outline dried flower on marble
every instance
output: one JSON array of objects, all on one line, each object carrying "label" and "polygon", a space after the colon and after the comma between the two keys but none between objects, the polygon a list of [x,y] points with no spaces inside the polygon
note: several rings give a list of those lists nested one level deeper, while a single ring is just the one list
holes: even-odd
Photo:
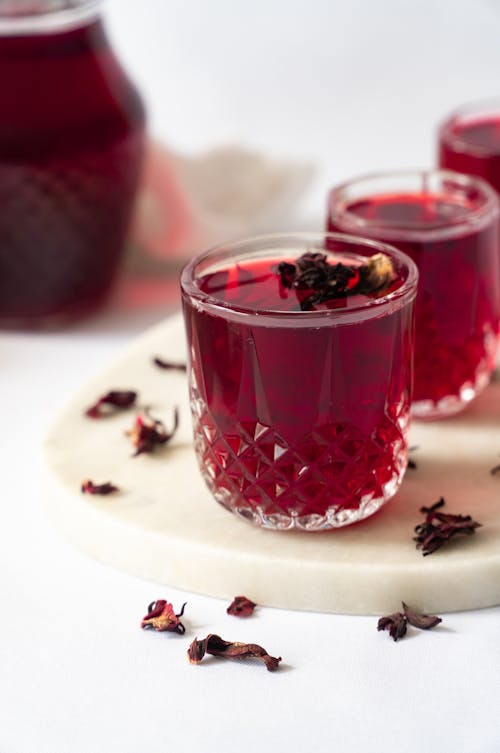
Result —
[{"label": "dried flower on marble", "polygon": [[81,487],[81,492],[86,494],[97,495],[108,495],[117,491],[119,491],[119,487],[118,487],[110,482],[106,482],[99,484],[95,484],[92,480],[88,479],[82,482]]},{"label": "dried flower on marble", "polygon": [[163,370],[169,370],[185,372],[187,369],[186,363],[176,363],[165,360],[159,357],[154,357],[153,360],[154,365]]},{"label": "dried flower on marble", "polygon": [[167,444],[173,437],[179,425],[179,416],[178,409],[174,408],[173,428],[169,433],[162,421],[155,419],[145,412],[137,417],[133,426],[126,434],[131,438],[132,443],[135,448],[134,457],[144,453],[150,453],[154,451],[156,447]]},{"label": "dried flower on marble", "polygon": [[148,614],[141,620],[141,628],[146,629],[153,629],[160,632],[174,632],[181,634],[185,634],[185,628],[179,617],[183,615],[186,603],[183,604],[180,612],[176,614],[172,605],[165,600],[158,600],[150,603],[148,607]]},{"label": "dried flower on marble", "polygon": [[137,398],[137,392],[130,390],[112,390],[101,397],[91,406],[85,412],[86,416],[92,418],[101,418],[105,416],[111,415],[119,410],[127,409],[133,406]]},{"label": "dried flower on marble", "polygon": [[195,639],[191,644],[187,652],[189,661],[194,664],[199,664],[207,653],[208,654],[229,659],[235,659],[256,658],[264,662],[268,671],[273,671],[277,669],[282,657],[273,657],[268,654],[266,650],[259,645],[225,641],[220,636],[213,634],[209,634],[205,639],[201,640]]},{"label": "dried flower on marble", "polygon": [[451,514],[440,511],[446,501],[442,497],[432,507],[422,507],[419,511],[425,514],[425,521],[415,527],[415,540],[417,549],[421,549],[424,556],[431,554],[440,548],[457,535],[472,535],[481,524],[473,520],[470,515]]},{"label": "dried flower on marble", "polygon": [[251,615],[257,605],[251,600],[244,596],[240,595],[241,596],[235,596],[232,602],[227,608],[227,614],[239,617],[246,617]]},{"label": "dried flower on marble", "polygon": [[[411,458],[409,458],[407,466],[408,468],[413,470],[417,469],[417,463]],[[419,449],[418,446],[411,446],[408,450],[410,454],[413,452],[417,451]]]}]

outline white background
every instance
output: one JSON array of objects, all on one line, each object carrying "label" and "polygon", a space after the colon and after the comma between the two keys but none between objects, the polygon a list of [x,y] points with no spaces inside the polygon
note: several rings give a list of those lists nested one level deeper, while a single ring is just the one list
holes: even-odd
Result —
[{"label": "white background", "polygon": [[[112,571],[75,552],[53,532],[41,505],[40,443],[53,417],[72,393],[159,313],[136,318],[108,310],[98,318],[57,334],[4,333],[0,335],[0,394],[2,398],[0,568],[0,753],[132,753],[174,751],[240,752],[293,750],[386,753],[496,753],[500,748],[500,608],[446,616],[444,627],[395,644],[375,630],[375,618],[310,614],[264,609],[248,622],[235,624],[220,601],[161,587]],[[384,2],[191,0],[110,0],[107,13],[113,41],[147,99],[152,130],[173,149],[189,152],[227,141],[257,147],[267,152],[313,161],[319,175],[308,199],[308,211],[321,216],[326,186],[360,171],[432,164],[435,126],[442,115],[462,101],[498,93],[500,77],[500,5],[496,0]],[[272,676],[261,666],[214,662],[191,668],[183,655],[190,638],[213,631],[258,643],[283,656],[283,669]],[[187,638],[143,633],[137,626],[148,602],[166,595],[176,606],[188,600]]]},{"label": "white background", "polygon": [[109,28],[118,49],[147,99],[152,130],[174,149],[192,151],[226,141],[256,147],[276,154],[312,160],[319,174],[314,206],[322,212],[325,188],[357,173],[396,167],[431,166],[435,156],[435,127],[447,112],[462,102],[499,94],[500,56],[500,0],[294,0],[143,0],[137,4],[127,0],[108,0]]}]

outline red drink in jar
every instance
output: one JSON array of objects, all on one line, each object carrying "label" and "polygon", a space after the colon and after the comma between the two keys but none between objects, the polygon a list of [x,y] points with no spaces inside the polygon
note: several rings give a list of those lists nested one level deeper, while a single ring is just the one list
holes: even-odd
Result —
[{"label": "red drink in jar", "polygon": [[458,172],[477,176],[487,180],[500,194],[500,99],[466,105],[450,115],[441,126],[439,130],[439,153],[438,158],[440,167],[446,168]]},{"label": "red drink in jar", "polygon": [[500,315],[500,265],[498,209],[495,193],[484,181],[444,171],[425,173],[397,173],[357,179],[331,191],[328,210],[328,229],[359,234],[395,245],[415,261],[420,273],[416,310],[414,413],[420,417],[437,417],[458,412],[487,384],[496,362]]},{"label": "red drink in jar", "polygon": [[[275,529],[325,530],[356,522],[372,514],[395,493],[407,464],[407,439],[412,371],[413,300],[416,292],[417,271],[412,261],[390,247],[340,236],[271,236],[228,246],[203,255],[189,264],[182,274],[183,303],[190,357],[190,396],[194,423],[195,449],[202,474],[215,499],[228,509],[258,525]],[[354,295],[316,303],[310,309],[303,309],[311,290],[283,287],[278,272],[281,263],[292,265],[305,250],[325,254],[329,264],[347,263],[356,268],[381,249],[394,261],[395,279],[381,295]]]},{"label": "red drink in jar", "polygon": [[43,1],[0,4],[0,323],[38,325],[71,318],[91,311],[103,301],[113,281],[121,257],[140,170],[144,133],[144,112],[140,97],[120,66],[108,42],[96,3],[89,0],[51,2]]}]

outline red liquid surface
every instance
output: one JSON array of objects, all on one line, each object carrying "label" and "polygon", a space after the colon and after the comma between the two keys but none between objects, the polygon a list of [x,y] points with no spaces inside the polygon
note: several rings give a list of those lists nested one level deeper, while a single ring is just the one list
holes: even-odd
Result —
[{"label": "red liquid surface", "polygon": [[44,318],[71,317],[92,309],[101,302],[110,287],[122,253],[131,207],[137,184],[142,152],[144,113],[139,97],[119,66],[108,44],[100,22],[69,31],[25,37],[0,37],[0,77],[2,81],[2,95],[0,99],[0,322],[35,322]]},{"label": "red liquid surface", "polygon": [[[416,262],[420,273],[416,310],[415,372],[414,401],[430,402],[428,409],[430,414],[443,399],[458,408],[459,402],[470,399],[471,394],[484,385],[495,364],[500,311],[500,280],[497,218],[477,226],[471,225],[455,236],[444,239],[426,237],[425,232],[451,224],[462,224],[475,203],[452,202],[445,197],[419,194],[381,196],[355,202],[345,207],[350,214],[370,221],[370,225],[357,230],[364,235],[393,244]],[[332,220],[328,230],[346,231],[344,222]],[[425,231],[418,237],[414,237],[417,230]]]},{"label": "red liquid surface", "polygon": [[440,133],[439,150],[439,165],[444,168],[471,175],[477,176],[485,179],[500,193],[500,116],[485,118],[462,123],[458,122]]},{"label": "red liquid surface", "polygon": [[[229,269],[206,274],[200,282],[200,288],[207,294],[220,301],[253,311],[290,311],[301,312],[301,302],[307,299],[314,291],[308,288],[300,289],[289,288],[281,284],[277,272],[280,261],[294,262],[292,258],[288,259],[284,257],[274,261],[258,260],[236,264]],[[314,304],[314,311],[325,310],[353,309],[371,300],[385,296],[399,288],[403,281],[399,276],[392,284],[381,291],[368,296],[363,294],[353,294]],[[341,261],[347,265],[358,266],[352,260],[339,258],[335,261]]]},{"label": "red liquid surface", "polygon": [[[285,326],[278,317],[232,321],[221,315],[201,311],[184,295],[184,310],[191,356],[191,398],[195,427],[195,447],[204,478],[219,503],[264,527],[320,529],[351,523],[374,512],[396,490],[406,463],[406,430],[409,412],[412,352],[412,306],[408,305],[366,320],[362,311],[355,314],[352,323],[325,326],[303,323],[308,314],[300,314],[300,326]],[[258,310],[298,311],[296,291],[283,291],[275,270],[280,259],[256,260],[206,275],[199,282],[200,289],[221,300]],[[354,299],[327,302],[331,306],[354,303]]]}]

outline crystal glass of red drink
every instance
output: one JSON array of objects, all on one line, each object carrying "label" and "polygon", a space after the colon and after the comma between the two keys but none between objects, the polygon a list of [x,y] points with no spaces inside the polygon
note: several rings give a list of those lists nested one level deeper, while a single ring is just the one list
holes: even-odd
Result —
[{"label": "crystal glass of red drink", "polygon": [[477,176],[487,180],[500,194],[500,98],[472,103],[463,106],[448,116],[439,129],[439,150],[438,154],[439,166],[458,172]]},{"label": "crystal glass of red drink", "polygon": [[59,324],[92,311],[103,302],[114,279],[122,254],[142,161],[145,115],[139,94],[122,69],[105,34],[98,1],[87,0],[0,0],[0,326],[33,326]]},{"label": "crystal glass of red drink", "polygon": [[496,363],[500,317],[500,264],[498,204],[494,190],[483,180],[448,171],[416,171],[361,177],[333,189],[329,195],[327,228],[331,230],[354,233],[393,244],[416,262],[420,272],[419,289],[416,305],[415,378],[413,412],[416,417],[436,418],[459,412],[487,383]]},{"label": "crystal glass of red drink", "polygon": [[[418,272],[412,260],[386,244],[336,234],[294,235],[265,236],[222,246],[197,257],[184,268],[181,281],[190,366],[190,396],[194,427],[195,449],[202,475],[218,503],[255,524],[275,530],[298,529],[312,531],[341,527],[370,516],[395,494],[407,465],[407,439],[411,394],[413,343],[413,304],[416,293]],[[355,269],[348,287],[362,264],[381,251],[391,259],[395,277],[382,293],[344,295],[311,304],[310,290],[284,285],[278,269],[292,267],[304,253],[325,255],[329,270],[339,262]]]}]

